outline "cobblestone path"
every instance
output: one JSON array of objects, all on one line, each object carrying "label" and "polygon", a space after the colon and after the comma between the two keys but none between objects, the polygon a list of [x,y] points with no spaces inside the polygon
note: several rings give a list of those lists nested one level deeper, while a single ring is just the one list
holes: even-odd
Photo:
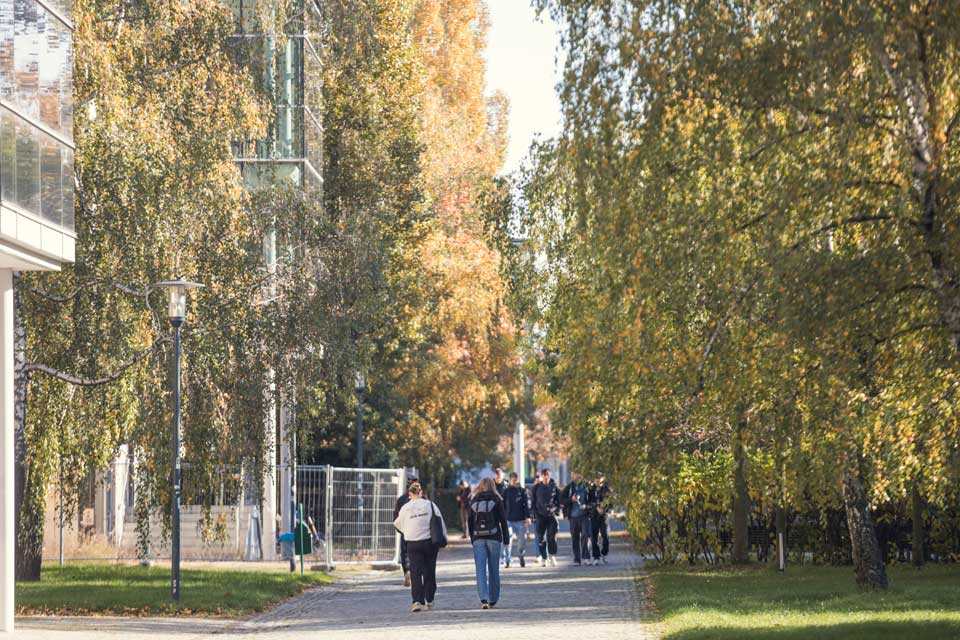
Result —
[{"label": "cobblestone path", "polygon": [[609,565],[574,567],[571,562],[569,538],[563,538],[558,567],[542,568],[531,562],[524,568],[501,569],[502,595],[496,610],[480,611],[470,547],[460,542],[441,552],[438,573],[439,586],[435,608],[429,612],[409,613],[410,597],[397,572],[344,573],[336,584],[308,591],[259,616],[243,621],[225,621],[177,619],[26,619],[18,621],[17,640],[38,638],[84,640],[91,638],[143,638],[161,636],[165,638],[220,638],[288,640],[314,637],[335,640],[463,640],[530,637],[563,638],[572,635],[598,640],[638,640],[655,637],[652,627],[644,622],[651,607],[639,597],[634,582],[639,559],[622,544],[613,544]]}]

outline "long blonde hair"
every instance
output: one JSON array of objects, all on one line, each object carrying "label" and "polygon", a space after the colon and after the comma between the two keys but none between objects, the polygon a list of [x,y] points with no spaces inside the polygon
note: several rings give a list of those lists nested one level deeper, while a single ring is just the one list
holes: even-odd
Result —
[{"label": "long blonde hair", "polygon": [[476,488],[473,495],[475,496],[485,492],[490,492],[502,499],[497,490],[492,478],[488,477],[485,477],[481,479]]}]

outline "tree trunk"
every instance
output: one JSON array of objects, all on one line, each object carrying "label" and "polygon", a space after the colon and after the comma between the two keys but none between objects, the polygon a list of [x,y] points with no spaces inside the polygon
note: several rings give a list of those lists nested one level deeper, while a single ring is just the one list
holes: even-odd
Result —
[{"label": "tree trunk", "polygon": [[843,494],[851,544],[851,550],[857,583],[861,588],[884,589],[888,588],[888,581],[872,517],[868,505],[866,491],[859,475],[847,470],[844,475]]},{"label": "tree trunk", "polygon": [[923,566],[925,559],[925,537],[923,517],[923,509],[924,507],[922,494],[920,493],[918,481],[914,481],[911,491],[912,533],[912,562],[914,566],[919,567]]},{"label": "tree trunk", "polygon": [[14,362],[15,474],[15,522],[16,542],[15,575],[17,581],[35,581],[40,579],[43,532],[44,505],[43,496],[38,500],[35,495],[36,489],[31,481],[27,458],[26,427],[29,374],[24,371],[26,360],[27,332],[19,284],[20,278],[16,272],[14,291]]},{"label": "tree trunk", "polygon": [[733,451],[735,467],[734,474],[733,527],[732,564],[746,564],[749,560],[749,543],[748,539],[749,521],[749,496],[745,472],[745,457],[743,441],[745,425],[742,418],[738,423],[734,438],[734,444]]}]

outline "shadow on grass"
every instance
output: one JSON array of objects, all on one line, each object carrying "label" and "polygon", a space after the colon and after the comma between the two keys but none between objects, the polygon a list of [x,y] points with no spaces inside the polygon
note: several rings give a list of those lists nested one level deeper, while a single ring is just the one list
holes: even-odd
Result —
[{"label": "shadow on grass", "polygon": [[708,626],[668,633],[663,636],[664,640],[843,640],[919,640],[926,639],[945,640],[953,638],[960,638],[960,622],[954,623],[944,621],[936,622],[913,621],[907,622],[877,621],[878,622],[854,622],[833,624],[750,628],[736,627]]},{"label": "shadow on grass", "polygon": [[850,567],[794,566],[783,575],[767,567],[692,569],[665,567],[651,569],[654,598],[664,623],[667,640],[718,639],[757,640],[761,639],[786,640],[800,639],[833,640],[903,638],[907,640],[960,638],[960,567],[952,564],[917,569],[900,566],[889,567],[891,586],[887,591],[863,591],[857,588]]},{"label": "shadow on grass", "polygon": [[860,612],[935,611],[957,611],[960,606],[960,566],[930,566],[921,570],[904,567],[890,567],[891,587],[885,591],[862,591],[856,587],[851,567],[794,567],[782,575],[765,567],[759,568],[692,571],[668,568],[654,570],[658,608],[667,616],[674,612],[693,609],[712,610],[746,615],[767,613],[772,610],[797,613],[820,612],[851,614]]},{"label": "shadow on grass", "polygon": [[17,583],[16,588],[16,603],[19,614],[76,614],[107,613],[127,615],[168,615],[183,612],[234,616],[263,610],[272,604],[308,588],[329,582],[329,577],[323,574],[263,573],[189,569],[183,571],[181,601],[173,602],[170,598],[170,570],[162,567],[145,568],[129,566],[80,564],[61,568],[44,568],[40,582]]}]

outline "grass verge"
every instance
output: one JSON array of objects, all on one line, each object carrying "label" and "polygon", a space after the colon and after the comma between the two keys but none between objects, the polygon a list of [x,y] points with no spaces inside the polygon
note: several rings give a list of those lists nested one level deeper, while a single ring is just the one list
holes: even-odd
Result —
[{"label": "grass verge", "polygon": [[664,640],[762,640],[835,640],[875,640],[891,638],[915,640],[960,638],[960,565],[930,565],[922,569],[900,566],[888,567],[891,585],[886,592],[860,591],[856,586],[851,567],[789,567],[784,576],[766,567],[707,569],[688,569],[672,567],[655,567],[649,570],[653,598]]},{"label": "grass verge", "polygon": [[149,567],[96,564],[71,564],[62,568],[56,567],[43,568],[40,582],[20,583],[16,585],[16,607],[18,615],[83,615],[106,614],[135,616],[154,615],[192,615],[233,617],[257,612],[308,588],[332,582],[333,578],[324,573],[306,573],[257,572],[208,569],[182,569],[181,600],[175,604],[170,597],[170,570],[166,567]]}]

